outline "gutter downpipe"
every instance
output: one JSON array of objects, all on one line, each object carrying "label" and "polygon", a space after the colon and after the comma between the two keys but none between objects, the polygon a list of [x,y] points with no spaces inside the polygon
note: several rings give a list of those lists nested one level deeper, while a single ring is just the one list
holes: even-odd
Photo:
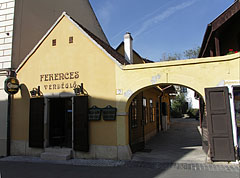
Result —
[{"label": "gutter downpipe", "polygon": [[[11,126],[10,128],[11,122],[11,109],[12,99],[12,95],[10,94],[8,94],[8,101],[7,116],[7,156],[10,156],[11,154]],[[8,78],[9,76],[12,77],[16,76],[15,72],[11,70],[10,70],[8,74]]]},{"label": "gutter downpipe", "polygon": [[12,98],[10,94],[8,94],[8,103],[7,118],[7,156],[10,156],[10,152],[11,148],[10,150],[11,145],[10,142],[11,141],[10,138],[10,131],[11,133],[10,125],[11,121],[10,123],[11,113],[11,102]]},{"label": "gutter downpipe", "polygon": [[163,130],[162,119],[162,103],[163,91],[162,91],[160,96],[159,96],[160,110],[160,123],[161,127],[160,130],[162,131]]}]

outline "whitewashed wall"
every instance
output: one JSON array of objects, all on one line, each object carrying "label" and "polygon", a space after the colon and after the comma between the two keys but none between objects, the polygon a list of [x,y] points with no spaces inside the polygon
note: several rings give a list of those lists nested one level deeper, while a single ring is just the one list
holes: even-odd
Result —
[{"label": "whitewashed wall", "polygon": [[[8,101],[7,103],[8,95],[5,93],[4,88],[4,82],[6,78],[6,76],[1,76],[0,74],[0,156],[6,156],[6,152],[7,146],[6,147],[7,141],[7,111]],[[1,75],[1,71],[0,73]]]},{"label": "whitewashed wall", "polygon": [[[0,70],[4,69],[11,68],[12,43],[13,29],[14,10],[15,0],[0,0]],[[8,95],[5,93],[4,88],[4,82],[6,78],[5,72],[0,72],[0,156],[6,156],[7,152],[7,111],[8,101],[7,103]]]},{"label": "whitewashed wall", "polygon": [[10,68],[11,67],[11,63],[12,45],[13,25],[14,13],[14,8],[15,0],[0,0],[0,69],[6,68]]},{"label": "whitewashed wall", "polygon": [[188,88],[187,89],[186,99],[188,103],[188,108],[199,109],[199,100],[195,99],[194,94],[196,93],[194,91]]}]

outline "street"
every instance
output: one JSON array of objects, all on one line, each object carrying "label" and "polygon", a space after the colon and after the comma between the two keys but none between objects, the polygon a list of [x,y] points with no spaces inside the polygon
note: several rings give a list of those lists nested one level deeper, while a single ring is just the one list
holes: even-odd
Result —
[{"label": "street", "polygon": [[176,177],[181,178],[181,177],[186,178],[186,177],[191,178],[204,178],[208,177],[215,178],[240,178],[239,171],[236,169],[229,170],[231,169],[221,171],[220,169],[212,170],[195,170],[189,169],[164,166],[157,168],[151,168],[132,166],[106,167],[79,166],[58,164],[44,163],[30,163],[18,162],[0,161],[0,166],[1,178],[48,178],[84,178],[118,178],[131,178],[135,177],[148,178],[172,178]]}]

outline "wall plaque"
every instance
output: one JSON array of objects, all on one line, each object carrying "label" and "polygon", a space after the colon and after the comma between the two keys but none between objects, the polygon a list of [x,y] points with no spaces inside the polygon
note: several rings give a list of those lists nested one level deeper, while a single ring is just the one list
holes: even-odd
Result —
[{"label": "wall plaque", "polygon": [[116,118],[117,108],[111,107],[113,106],[108,105],[108,106],[102,109],[103,119],[106,121],[116,120]]},{"label": "wall plaque", "polygon": [[97,106],[94,106],[89,109],[88,118],[90,121],[97,121],[101,119],[101,108],[95,107]]}]

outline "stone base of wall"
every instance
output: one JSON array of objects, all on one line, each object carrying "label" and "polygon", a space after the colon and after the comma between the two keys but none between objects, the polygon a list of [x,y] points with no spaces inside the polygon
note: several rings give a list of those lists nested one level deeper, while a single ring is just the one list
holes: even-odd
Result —
[{"label": "stone base of wall", "polygon": [[132,156],[132,153],[130,148],[129,145],[121,146],[113,146],[95,145],[91,145],[90,148],[89,152],[86,153],[82,152],[75,152],[74,155],[75,158],[93,159],[105,159],[122,160],[130,160]]},{"label": "stone base of wall", "polygon": [[[130,160],[132,156],[132,153],[130,148],[129,145],[119,146],[114,146],[94,145],[90,145],[90,149],[89,152],[81,152],[73,151],[73,156],[74,158],[91,159],[104,159],[123,160]],[[41,153],[43,153],[45,149],[29,148],[28,146],[28,142],[24,141],[12,141],[11,144],[11,155],[14,156],[35,156],[40,157]]]},{"label": "stone base of wall", "polygon": [[7,139],[0,139],[0,157],[3,156],[7,156]]},{"label": "stone base of wall", "polygon": [[14,156],[35,156],[39,157],[40,155],[44,150],[42,149],[35,148],[31,148],[28,146],[28,142],[24,141],[11,141],[11,155]]}]

